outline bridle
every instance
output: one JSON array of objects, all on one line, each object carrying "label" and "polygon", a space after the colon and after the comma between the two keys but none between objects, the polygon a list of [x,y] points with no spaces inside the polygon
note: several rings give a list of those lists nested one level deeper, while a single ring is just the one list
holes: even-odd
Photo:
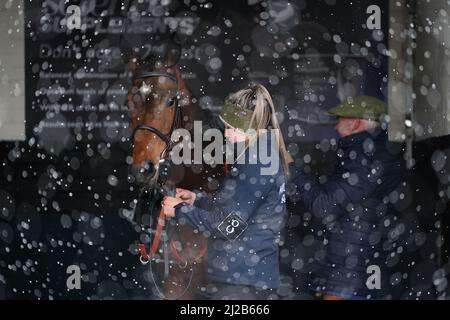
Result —
[{"label": "bridle", "polygon": [[[175,102],[175,109],[172,123],[170,131],[166,134],[162,133],[159,129],[155,128],[155,127],[144,124],[137,125],[133,131],[132,136],[132,140],[134,144],[134,142],[136,133],[140,130],[145,130],[150,132],[154,134],[165,143],[165,148],[161,154],[159,158],[163,161],[167,159],[168,154],[173,147],[175,143],[171,138],[172,134],[178,127],[182,119],[182,113],[181,106],[179,102],[181,98],[180,93],[177,91],[175,95],[168,100],[172,103],[167,107],[171,107]],[[175,82],[178,89],[178,80],[175,75],[167,72],[141,72],[138,76],[134,77],[134,80],[144,79],[154,77],[165,77],[170,79]]]},{"label": "bridle", "polygon": [[[176,143],[172,138],[173,132],[181,125],[182,117],[182,111],[180,103],[181,96],[178,90],[178,80],[175,75],[167,72],[144,72],[133,78],[136,80],[154,77],[165,77],[170,79],[176,83],[177,87],[177,91],[175,95],[169,99],[170,104],[167,104],[167,108],[175,105],[173,120],[170,131],[167,134],[152,126],[144,124],[137,125],[133,131],[132,136],[132,140],[134,144],[136,133],[140,130],[145,130],[154,134],[165,143],[165,147],[160,156],[160,164],[163,163],[167,164],[170,152]],[[140,261],[143,265],[149,263],[150,267],[150,274],[156,289],[161,297],[168,299],[159,288],[158,284],[156,283],[152,268],[152,260],[155,256],[160,246],[161,241],[163,241],[165,274],[166,278],[169,273],[169,262],[168,251],[169,247],[174,256],[178,261],[182,268],[186,268],[189,264],[188,260],[181,257],[174,243],[173,239],[169,241],[166,229],[166,219],[162,209],[160,209],[157,225],[151,245],[150,251],[148,254],[144,244],[139,244]],[[190,276],[188,285],[180,295],[171,299],[179,299],[186,293],[190,286],[193,276],[193,269],[190,265]],[[191,264],[197,263],[206,253],[206,247],[204,247],[197,256],[193,258]],[[159,187],[154,194],[155,198],[158,192],[163,193],[157,190],[164,190],[163,182],[159,179],[160,175],[158,174],[156,183]],[[169,173],[165,172],[166,176]]]}]

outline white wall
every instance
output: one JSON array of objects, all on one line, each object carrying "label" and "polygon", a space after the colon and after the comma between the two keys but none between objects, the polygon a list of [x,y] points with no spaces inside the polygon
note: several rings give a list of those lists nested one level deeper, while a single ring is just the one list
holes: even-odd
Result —
[{"label": "white wall", "polygon": [[417,2],[417,25],[418,23],[417,51],[415,55],[415,66],[414,87],[417,97],[414,107],[414,115],[418,125],[415,131],[417,139],[422,139],[442,136],[450,134],[450,5],[447,0],[437,0],[429,1],[421,0]]},{"label": "white wall", "polygon": [[[450,6],[446,0],[435,0],[431,1],[421,0],[399,0],[390,2],[390,44],[391,56],[389,68],[389,115],[391,119],[389,129],[390,140],[404,141],[409,134],[416,140],[421,140],[450,134]],[[417,47],[412,51],[413,55],[406,53],[412,48],[411,38],[406,31],[408,26],[412,20],[412,10],[407,10],[407,3],[415,3],[416,7],[415,11],[416,15],[415,40]],[[410,134],[405,125],[406,114],[412,111],[411,118],[413,122]],[[412,98],[415,93],[416,99]]]},{"label": "white wall", "polygon": [[25,89],[24,82],[25,74],[24,23],[23,0],[5,0],[0,2],[0,140],[25,140]]}]

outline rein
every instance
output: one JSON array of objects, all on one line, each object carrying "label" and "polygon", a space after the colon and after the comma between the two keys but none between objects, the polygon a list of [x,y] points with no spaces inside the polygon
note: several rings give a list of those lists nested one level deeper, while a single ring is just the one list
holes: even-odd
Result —
[{"label": "rein", "polygon": [[[206,253],[207,249],[206,245],[190,262],[188,258],[185,259],[180,255],[173,239],[168,239],[166,222],[166,218],[161,207],[159,213],[156,227],[149,252],[148,253],[143,243],[139,244],[138,248],[140,255],[140,260],[143,265],[150,263],[150,273],[156,289],[161,297],[168,299],[159,288],[154,278],[151,262],[155,257],[163,240],[164,251],[165,277],[169,276],[169,268],[168,247],[177,261],[178,260],[179,266],[184,269],[190,264],[190,276],[188,285],[180,295],[172,299],[176,300],[182,297],[190,287],[193,276],[193,272],[192,265],[196,264]],[[170,100],[169,108],[175,103],[175,109],[171,128],[168,133],[164,133],[155,127],[144,124],[137,125],[133,131],[132,136],[132,140],[134,144],[136,133],[141,130],[149,131],[155,135],[165,143],[165,147],[160,156],[160,162],[167,162],[170,152],[176,143],[171,137],[174,131],[181,125],[182,117],[182,111],[179,101],[181,97],[178,91]],[[151,77],[165,77],[174,81],[178,85],[178,81],[175,75],[164,72],[145,72],[138,75],[135,79],[143,79]],[[158,174],[157,181],[160,190],[164,190],[163,182],[159,181],[160,176]],[[168,240],[169,245],[166,244]]]}]

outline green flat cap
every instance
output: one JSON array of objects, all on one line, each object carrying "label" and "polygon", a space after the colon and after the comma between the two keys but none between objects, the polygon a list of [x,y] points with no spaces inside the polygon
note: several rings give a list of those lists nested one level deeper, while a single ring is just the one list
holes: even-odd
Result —
[{"label": "green flat cap", "polygon": [[219,117],[223,122],[234,128],[241,129],[239,130],[246,131],[250,129],[250,125],[251,119],[253,114],[253,110],[243,108],[239,106],[228,101],[226,101],[223,107],[223,109]]},{"label": "green flat cap", "polygon": [[368,96],[358,96],[353,98],[353,102],[351,103],[347,101],[335,107],[328,110],[328,113],[338,117],[355,118],[378,121],[382,115],[387,113],[387,109],[386,104],[382,101],[374,97]]}]

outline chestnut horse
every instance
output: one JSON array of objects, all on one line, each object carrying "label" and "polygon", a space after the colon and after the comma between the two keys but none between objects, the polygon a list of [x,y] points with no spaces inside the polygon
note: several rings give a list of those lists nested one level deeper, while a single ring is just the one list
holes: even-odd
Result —
[{"label": "chestnut horse", "polygon": [[[158,227],[152,231],[156,234],[150,244],[152,249],[149,255],[142,245],[140,247],[142,263],[149,262],[151,275],[155,286],[160,296],[166,299],[194,299],[199,292],[200,287],[205,283],[207,242],[204,236],[186,225],[174,225],[172,220],[172,231],[162,235],[162,230],[170,225],[162,215],[155,219],[160,210],[160,201],[167,186],[190,189],[200,189],[211,193],[216,184],[211,184],[209,177],[221,178],[223,169],[218,167],[214,168],[208,165],[175,165],[167,158],[174,142],[170,140],[172,132],[178,128],[193,130],[193,122],[200,120],[204,126],[212,125],[211,114],[199,107],[193,100],[192,94],[176,65],[169,65],[170,58],[150,63],[134,58],[129,65],[134,75],[127,97],[130,123],[133,133],[132,170],[141,189],[141,199],[145,198],[149,207],[143,210],[149,210]],[[155,280],[154,271],[151,266],[156,262],[160,262],[156,269],[160,272],[164,269],[164,281]],[[160,242],[165,235],[166,241]]]}]

